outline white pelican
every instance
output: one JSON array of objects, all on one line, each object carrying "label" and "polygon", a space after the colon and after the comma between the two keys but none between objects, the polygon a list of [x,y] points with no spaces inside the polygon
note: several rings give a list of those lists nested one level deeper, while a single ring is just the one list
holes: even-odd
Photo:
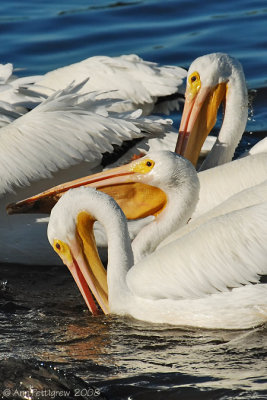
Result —
[{"label": "white pelican", "polygon": [[179,136],[176,151],[186,157],[196,166],[201,147],[206,137],[210,132],[216,121],[217,111],[220,105],[224,102],[224,116],[222,125],[215,144],[202,165],[201,169],[207,169],[231,161],[235,150],[242,136],[247,122],[248,112],[248,97],[245,79],[242,67],[239,61],[226,54],[220,53],[213,53],[198,58],[191,64],[188,72],[185,104],[179,131]]},{"label": "white pelican", "polygon": [[[263,323],[267,320],[267,285],[260,283],[260,274],[267,274],[266,255],[267,201],[214,218],[188,234],[158,250],[135,264],[125,217],[118,205],[112,198],[91,188],[82,187],[66,192],[52,210],[48,228],[48,237],[50,243],[72,273],[89,307],[94,308],[85,281],[91,289],[104,312],[130,316],[149,322],[217,329],[247,329]],[[108,239],[108,252],[107,283],[105,279],[105,272],[98,256],[93,237],[93,224],[97,220],[104,225]],[[187,209],[188,205],[180,196],[180,213]],[[181,187],[186,176],[182,173],[179,178]]]},{"label": "white pelican", "polygon": [[176,151],[196,165],[199,155],[200,148],[216,121],[217,110],[222,102],[224,106],[224,116],[221,128],[215,143],[202,165],[199,172],[200,186],[200,200],[193,218],[205,212],[236,193],[264,181],[267,177],[267,153],[266,138],[253,147],[245,158],[231,162],[235,150],[242,136],[246,125],[248,112],[248,98],[245,78],[241,64],[235,59],[226,54],[214,53],[197,58],[191,65],[188,72],[185,104],[182,117]]},{"label": "white pelican", "polygon": [[79,91],[83,84],[75,86],[71,85],[62,91],[56,92],[31,111],[1,128],[0,133],[0,256],[0,262],[38,264],[49,265],[58,261],[47,244],[45,238],[46,224],[36,223],[36,216],[23,215],[14,217],[7,217],[5,209],[7,204],[26,197],[59,183],[85,175],[101,163],[103,153],[113,151],[113,144],[120,144],[124,141],[151,135],[164,135],[171,130],[171,120],[164,120],[153,117],[140,117],[140,111],[125,114],[109,112],[107,108],[115,101],[108,98],[106,92],[106,99],[102,99],[102,92],[95,92],[81,95]]},{"label": "white pelican", "polygon": [[[220,53],[215,53],[202,56],[193,61],[188,71],[186,92],[185,96],[186,100],[179,131],[179,137],[176,148],[177,153],[181,154],[190,160],[195,165],[196,165],[201,147],[207,136],[213,127],[216,121],[217,111],[222,103],[224,106],[224,115],[222,125],[215,143],[205,160],[201,166],[200,170],[205,170],[228,162],[232,160],[236,148],[241,138],[246,126],[248,114],[248,96],[244,73],[241,65],[238,60],[226,54]],[[267,151],[266,142],[265,138],[254,146],[247,154],[250,155]]]}]

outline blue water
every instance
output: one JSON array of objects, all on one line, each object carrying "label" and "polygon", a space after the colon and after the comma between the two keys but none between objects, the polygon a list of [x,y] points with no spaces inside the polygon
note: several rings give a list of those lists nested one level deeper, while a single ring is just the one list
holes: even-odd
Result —
[{"label": "blue water", "polygon": [[[0,334],[1,340],[0,387],[1,391],[9,384],[13,391],[17,387],[28,390],[39,382],[39,386],[50,389],[66,387],[73,391],[67,398],[89,398],[89,385],[95,384],[103,396],[114,399],[267,399],[267,331],[265,327],[245,332],[186,330],[153,326],[128,319],[112,317],[91,318],[66,269],[57,267],[38,268],[10,266],[2,266],[0,278]],[[243,65],[251,97],[253,98],[247,130],[242,143],[244,148],[267,135],[267,1],[179,1],[175,0],[105,1],[68,0],[63,2],[47,0],[0,0],[0,63],[12,62],[19,76],[41,74],[53,69],[96,55],[115,55],[135,53],[147,60],[186,67],[198,56],[215,51],[226,52],[239,59]],[[75,388],[81,390],[75,396]]]},{"label": "blue water", "polygon": [[2,0],[0,6],[1,62],[12,62],[17,68],[25,68],[25,75],[44,73],[52,69],[78,61],[90,56],[103,54],[113,56],[128,53],[136,53],[146,59],[165,64],[175,64],[187,66],[199,55],[216,51],[226,52],[238,58],[243,64],[249,87],[256,88],[266,86],[267,54],[266,24],[267,6],[265,1],[244,1],[240,0],[219,2],[213,1],[179,1],[175,0],[159,1],[152,0],[140,1],[59,1],[40,1]]}]

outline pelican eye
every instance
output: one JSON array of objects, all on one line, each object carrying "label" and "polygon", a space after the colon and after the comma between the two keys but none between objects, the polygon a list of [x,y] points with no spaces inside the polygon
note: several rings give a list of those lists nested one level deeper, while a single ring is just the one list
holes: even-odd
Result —
[{"label": "pelican eye", "polygon": [[189,96],[192,98],[198,93],[201,87],[201,82],[199,73],[196,71],[189,76],[188,81]]},{"label": "pelican eye", "polygon": [[151,159],[147,159],[146,161],[145,159],[145,166],[149,168],[150,169],[152,169],[154,167],[155,163],[155,161]]},{"label": "pelican eye", "polygon": [[137,173],[141,173],[144,174],[149,173],[154,166],[155,165],[155,161],[152,159],[144,159],[139,161],[133,165],[133,171]]},{"label": "pelican eye", "polygon": [[66,247],[65,243],[58,239],[55,239],[53,245],[55,251],[59,253],[64,253],[66,249]]},{"label": "pelican eye", "polygon": [[66,243],[58,239],[54,239],[53,246],[53,247],[56,252],[61,258],[65,265],[66,263],[67,265],[71,263],[73,259],[72,260],[72,255],[69,247]]},{"label": "pelican eye", "polygon": [[188,83],[194,84],[196,82],[200,81],[200,76],[198,72],[196,71],[194,72],[190,75],[188,81],[190,82]]}]

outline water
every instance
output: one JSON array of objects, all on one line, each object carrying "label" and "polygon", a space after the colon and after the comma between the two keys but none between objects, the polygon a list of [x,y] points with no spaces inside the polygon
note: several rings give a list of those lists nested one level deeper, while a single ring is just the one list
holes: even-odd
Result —
[{"label": "water", "polygon": [[[0,348],[1,352],[0,373],[0,392],[9,387],[11,393],[3,392],[8,398],[39,398],[178,399],[267,399],[267,331],[265,326],[249,331],[214,331],[178,328],[147,324],[131,319],[115,317],[91,317],[85,306],[66,268],[49,266],[44,268],[9,265],[2,265],[0,272]],[[0,4],[1,63],[13,62],[19,76],[41,74],[55,68],[75,62],[94,55],[115,55],[136,53],[145,59],[165,64],[173,64],[188,67],[196,56],[215,51],[226,52],[238,58],[244,67],[252,103],[246,132],[240,146],[240,152],[267,135],[267,57],[266,28],[267,6],[265,1],[174,1],[139,0],[119,1],[92,1],[80,0],[59,2],[50,0],[40,1],[2,0]],[[173,115],[177,126],[180,116]],[[38,394],[34,389],[48,390]]]},{"label": "water", "polygon": [[[11,382],[10,387],[26,391],[32,386],[36,388],[36,374],[39,384],[50,390],[68,389],[69,381],[71,390],[79,388],[89,390],[87,385],[98,389],[102,396],[113,399],[129,398],[144,399],[167,398],[171,399],[176,398],[200,399],[205,398],[239,398],[244,399],[267,398],[267,382],[266,347],[267,343],[266,328],[262,327],[246,331],[214,331],[195,329],[182,329],[157,325],[151,325],[130,319],[113,316],[92,317],[87,310],[72,279],[64,266],[58,267],[37,268],[13,266],[2,266],[0,278],[2,283],[1,290],[0,318],[1,328],[1,357],[8,360],[0,364],[0,378],[6,374]],[[44,386],[43,369],[50,380],[48,386]],[[0,381],[0,390],[6,388],[6,380]],[[70,373],[66,384],[66,374]]]}]

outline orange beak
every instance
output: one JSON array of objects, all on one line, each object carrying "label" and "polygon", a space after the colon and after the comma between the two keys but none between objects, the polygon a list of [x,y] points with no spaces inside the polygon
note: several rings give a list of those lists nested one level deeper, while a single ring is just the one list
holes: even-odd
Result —
[{"label": "orange beak", "polygon": [[146,174],[139,166],[141,158],[128,164],[69,182],[56,186],[48,190],[29,198],[7,206],[7,214],[24,213],[49,213],[55,204],[59,199],[67,190],[81,186],[90,186],[98,189],[113,197],[120,206],[128,219],[132,219],[143,218],[149,215],[156,215],[162,211],[166,204],[167,200],[166,194],[158,188],[142,182]]},{"label": "orange beak", "polygon": [[226,93],[227,87],[226,83],[221,83],[213,87],[201,87],[197,93],[192,95],[190,86],[187,87],[185,98],[185,103],[176,146],[175,152],[183,156],[191,161],[196,166],[202,146],[206,138],[216,123],[218,109],[223,100],[226,98]]},{"label": "orange beak", "polygon": [[71,273],[89,309],[93,315],[98,315],[100,312],[95,303],[94,299],[97,301],[105,314],[109,313],[107,280],[106,271],[99,257],[93,231],[93,226],[95,221],[91,215],[85,212],[80,212],[77,217],[76,226],[76,236],[67,244],[59,240],[55,239],[53,245],[54,249],[58,254]]}]

